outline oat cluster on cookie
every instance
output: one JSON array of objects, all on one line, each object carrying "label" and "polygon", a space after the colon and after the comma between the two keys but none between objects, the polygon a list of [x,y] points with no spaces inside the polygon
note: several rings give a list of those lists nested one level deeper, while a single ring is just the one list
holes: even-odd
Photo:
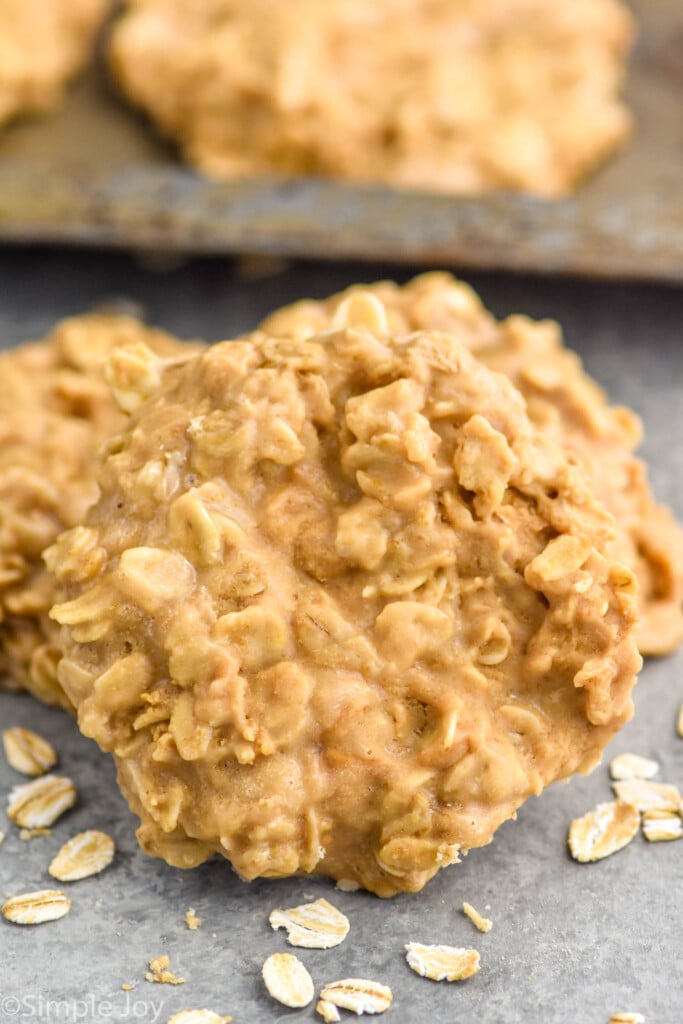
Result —
[{"label": "oat cluster on cookie", "polygon": [[80,523],[97,496],[96,459],[99,446],[125,424],[126,418],[114,402],[104,375],[105,360],[118,345],[142,342],[161,355],[175,355],[190,350],[164,332],[146,327],[132,317],[92,314],[63,320],[46,339],[0,355],[0,593],[0,688],[25,688],[44,701],[71,706],[56,679],[56,668],[60,655],[58,629],[48,615],[55,598],[55,582],[45,568],[41,554],[63,530]]}]

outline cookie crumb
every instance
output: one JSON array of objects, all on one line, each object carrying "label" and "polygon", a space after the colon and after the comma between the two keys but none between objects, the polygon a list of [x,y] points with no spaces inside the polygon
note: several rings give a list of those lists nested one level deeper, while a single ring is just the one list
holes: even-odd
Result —
[{"label": "cookie crumb", "polygon": [[195,915],[194,908],[190,907],[187,911],[184,918],[187,928],[192,931],[197,930],[201,925],[202,919]]},{"label": "cookie crumb", "polygon": [[484,917],[468,902],[464,902],[462,906],[463,912],[481,932],[487,933],[491,930],[493,922],[489,919]]},{"label": "cookie crumb", "polygon": [[145,975],[145,979],[150,982],[163,984],[178,985],[185,983],[185,978],[176,976],[170,969],[170,961],[168,955],[163,955],[149,960],[149,970]]}]

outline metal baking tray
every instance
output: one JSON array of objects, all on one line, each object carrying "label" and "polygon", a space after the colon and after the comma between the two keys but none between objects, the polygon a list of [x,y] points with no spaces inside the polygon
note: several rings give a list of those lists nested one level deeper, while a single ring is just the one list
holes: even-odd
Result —
[{"label": "metal baking tray", "polygon": [[0,134],[0,242],[79,244],[199,253],[242,253],[390,261],[683,281],[683,5],[680,0],[632,0],[641,29],[625,93],[637,120],[632,141],[569,200],[549,201],[505,194],[479,199],[456,198],[373,187],[359,187],[314,179],[215,184],[181,165],[171,148],[158,140],[152,127],[117,98],[101,62],[71,90],[64,106],[55,116],[16,123]]}]

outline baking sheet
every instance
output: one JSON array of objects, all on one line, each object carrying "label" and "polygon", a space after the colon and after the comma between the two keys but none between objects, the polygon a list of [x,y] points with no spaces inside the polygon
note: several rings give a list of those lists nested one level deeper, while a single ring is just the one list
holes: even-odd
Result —
[{"label": "baking sheet", "polygon": [[0,135],[0,241],[74,243],[216,253],[249,252],[324,258],[388,259],[399,262],[683,280],[683,4],[678,0],[636,0],[631,4],[642,26],[626,94],[636,116],[636,132],[628,146],[572,198],[558,203],[505,195],[475,200],[356,187],[317,180],[214,184],[180,165],[171,148],[158,141],[150,127],[115,97],[100,66],[74,87],[63,110],[53,117],[14,125]]},{"label": "baking sheet", "polygon": [[[369,895],[338,893],[330,882],[311,878],[241,884],[225,863],[213,862],[187,874],[141,854],[132,835],[136,823],[116,791],[111,761],[77,733],[69,717],[24,697],[0,695],[0,729],[16,724],[33,727],[50,739],[60,753],[60,769],[75,778],[80,803],[55,826],[52,836],[22,842],[0,810],[0,829],[9,834],[0,850],[0,892],[15,893],[52,886],[45,867],[65,839],[86,828],[102,828],[114,836],[119,851],[112,867],[101,876],[67,886],[74,905],[68,917],[35,929],[14,927],[0,919],[0,1022],[133,1021],[158,1024],[185,1007],[206,1007],[232,1015],[236,1024],[319,1020],[312,1007],[292,1012],[271,1001],[260,982],[261,964],[270,953],[289,950],[282,933],[272,933],[266,920],[271,909],[325,896],[349,916],[352,932],[336,950],[299,952],[318,985],[345,977],[368,977],[391,985],[395,1002],[384,1020],[402,1024],[606,1024],[616,1011],[639,1011],[649,1024],[680,1024],[682,1004],[683,841],[648,845],[641,836],[616,856],[592,865],[576,865],[566,853],[568,823],[611,796],[606,765],[589,777],[554,787],[522,808],[518,821],[503,825],[491,846],[470,853],[463,863],[443,871],[419,894],[382,901]],[[0,252],[0,336],[6,346],[38,334],[60,316],[122,292],[146,308],[150,319],[185,336],[228,337],[260,320],[273,306],[307,294],[321,296],[362,277],[381,278],[387,267],[301,265],[272,278],[246,281],[222,261],[203,261],[163,274],[142,273],[122,254]],[[668,288],[475,275],[468,278],[499,315],[516,311],[555,316],[565,324],[567,338],[616,400],[635,406],[646,422],[645,450],[656,494],[683,516],[683,363],[679,347],[683,294]],[[683,654],[647,664],[636,689],[637,717],[613,743],[606,757],[627,750],[658,759],[663,780],[683,784],[683,741],[675,734],[675,714],[683,698]],[[404,964],[403,945],[410,940],[478,947],[483,962],[478,975],[461,984],[438,984],[418,977]],[[186,984],[172,988],[143,981],[148,959],[165,953]],[[493,920],[493,931],[482,936],[459,910],[465,899]],[[0,754],[0,808],[10,787],[22,781]],[[189,906],[204,920],[199,931],[189,932],[182,921]]]}]

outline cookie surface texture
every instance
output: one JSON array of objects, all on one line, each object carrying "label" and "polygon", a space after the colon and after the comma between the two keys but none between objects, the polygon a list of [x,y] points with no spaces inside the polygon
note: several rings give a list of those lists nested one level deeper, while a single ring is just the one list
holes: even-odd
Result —
[{"label": "cookie surface texture", "polygon": [[618,96],[633,33],[632,17],[617,0],[575,0],[570,6],[539,0],[330,0],[274,0],[131,0],[113,35],[110,60],[124,92],[156,122],[161,131],[178,142],[187,159],[211,175],[225,179],[263,175],[319,175],[455,193],[482,193],[501,188],[554,196],[566,193],[626,139],[631,117]]},{"label": "cookie surface texture", "polygon": [[68,80],[77,73],[90,57],[97,31],[112,5],[110,0],[32,0],[0,0],[0,125],[18,115],[47,112],[59,103]]},{"label": "cookie surface texture", "polygon": [[535,426],[562,446],[570,457],[579,459],[597,497],[614,516],[620,529],[610,546],[611,553],[637,573],[640,589],[639,648],[644,655],[663,655],[675,650],[683,638],[683,531],[669,510],[656,502],[649,488],[646,465],[633,454],[643,434],[639,418],[626,407],[611,405],[605,392],[584,370],[577,355],[564,346],[560,327],[554,321],[536,321],[516,315],[497,322],[471,288],[446,273],[427,273],[400,287],[392,282],[356,286],[322,301],[304,300],[277,311],[263,323],[264,330],[299,337],[329,328],[342,304],[358,291],[373,296],[383,303],[392,330],[398,334],[419,330],[441,330],[451,332],[490,369],[506,375],[525,398],[528,414]]},{"label": "cookie surface texture", "polygon": [[[438,870],[472,847],[483,845],[525,799],[555,779],[592,768],[606,742],[631,715],[631,687],[640,661],[633,636],[635,577],[605,554],[614,521],[595,499],[581,472],[531,425],[521,396],[504,377],[490,372],[452,337],[437,333],[391,334],[383,305],[370,296],[340,311],[334,330],[298,340],[262,332],[216,345],[181,366],[162,368],[160,389],[139,407],[100,472],[102,495],[80,530],[64,534],[47,555],[68,593],[51,614],[66,627],[59,679],[78,710],[80,729],[116,756],[121,786],[142,823],[137,835],[146,851],[187,867],[220,852],[245,879],[314,873],[355,881],[382,896],[421,888]],[[104,552],[98,573],[78,572],[81,549]]]},{"label": "cookie surface texture", "polygon": [[[176,356],[184,351],[182,344],[160,331],[147,328],[133,318],[93,314],[63,320],[46,339],[0,354],[0,612],[0,688],[11,689],[26,688],[43,700],[68,706],[69,702],[56,682],[56,666],[59,656],[58,627],[47,617],[57,590],[42,561],[42,552],[63,530],[79,523],[98,494],[95,476],[95,454],[102,443],[123,426],[127,419],[116,407],[103,374],[103,363],[115,346],[143,341],[161,355]],[[82,551],[82,559],[90,558],[92,572],[97,569],[98,551]]]}]

